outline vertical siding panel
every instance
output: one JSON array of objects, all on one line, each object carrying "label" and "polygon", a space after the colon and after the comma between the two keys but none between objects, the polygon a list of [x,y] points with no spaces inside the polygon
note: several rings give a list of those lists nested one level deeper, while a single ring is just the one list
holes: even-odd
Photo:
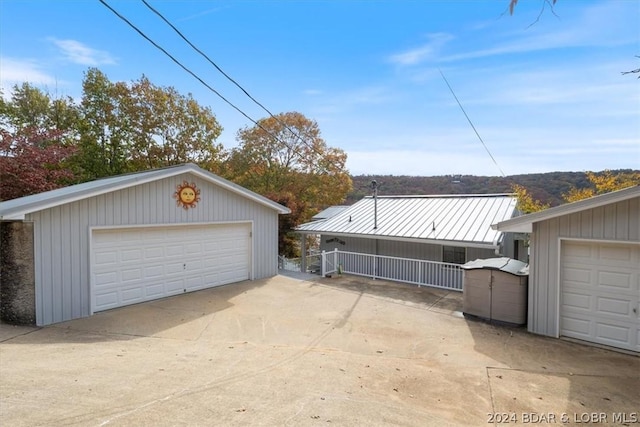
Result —
[{"label": "vertical siding panel", "polygon": [[[71,299],[71,317],[76,318],[82,316],[82,307],[81,264],[81,243],[82,237],[80,221],[74,223],[74,219],[80,219],[79,203],[70,204],[70,210],[68,218],[69,224],[68,230],[70,245],[70,278],[69,282],[72,294]],[[77,226],[77,232],[75,229]]]},{"label": "vertical siding panel", "polygon": [[616,226],[615,221],[617,217],[617,205],[610,205],[602,208],[603,210],[603,238],[608,239],[614,239],[616,235]]},{"label": "vertical siding panel", "polygon": [[534,303],[535,301],[533,332],[547,335],[546,328],[546,319],[548,315],[547,306],[549,287],[549,254],[546,248],[548,247],[548,230],[546,224],[536,224],[535,233],[531,235],[536,237],[534,243],[535,263],[535,267],[536,285],[534,291]]},{"label": "vertical siding panel", "polygon": [[70,211],[70,205],[68,203],[57,208],[60,218],[60,239],[59,250],[64,254],[70,254],[67,256],[61,256],[60,269],[60,279],[62,296],[61,297],[61,318],[71,318],[73,310],[73,296],[71,270],[71,234]]},{"label": "vertical siding panel", "polygon": [[629,200],[629,223],[628,240],[640,241],[640,197]]},{"label": "vertical siding panel", "polygon": [[604,207],[600,207],[592,210],[592,228],[590,238],[595,238],[600,239],[604,238]]},{"label": "vertical siding panel", "polygon": [[44,324],[45,314],[45,304],[43,303],[46,299],[43,288],[44,280],[43,267],[45,262],[42,252],[44,247],[42,235],[42,213],[39,212],[34,214],[29,215],[29,217],[34,223],[34,256],[35,270],[34,274],[36,297],[36,322],[39,326]]},{"label": "vertical siding panel", "polygon": [[[61,261],[57,259],[52,264],[52,288],[54,301],[53,316],[54,321],[58,322],[64,319],[63,312],[63,302],[64,294],[63,289],[64,285],[62,282]],[[62,238],[61,234],[61,218],[60,209],[51,209],[51,221],[52,225],[51,230],[51,240],[52,250],[55,252],[60,253],[60,243]]]},{"label": "vertical siding panel", "polygon": [[630,238],[630,231],[629,227],[630,223],[629,219],[631,218],[630,213],[630,205],[629,201],[619,202],[616,206],[614,219],[615,225],[615,230],[613,238],[622,240]]},{"label": "vertical siding panel", "polygon": [[580,233],[580,237],[584,238],[588,238],[592,237],[593,233],[593,219],[592,221],[593,214],[592,210],[588,210],[580,213],[580,225],[581,229]]},{"label": "vertical siding panel", "polygon": [[548,251],[548,264],[547,277],[548,283],[546,305],[547,303],[545,333],[551,335],[555,334],[556,328],[556,320],[557,316],[556,311],[556,307],[558,307],[558,293],[559,289],[558,278],[559,264],[558,239],[560,232],[559,225],[559,221],[557,218],[549,221],[549,228],[547,237]]}]

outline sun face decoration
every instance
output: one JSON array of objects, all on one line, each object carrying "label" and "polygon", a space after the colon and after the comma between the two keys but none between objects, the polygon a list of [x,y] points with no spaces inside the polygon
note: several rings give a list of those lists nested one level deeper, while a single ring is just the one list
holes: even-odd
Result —
[{"label": "sun face decoration", "polygon": [[198,201],[200,201],[200,190],[196,186],[194,182],[190,183],[184,180],[183,183],[176,186],[176,190],[172,197],[177,201],[177,206],[182,206],[186,211],[190,208],[195,208]]}]

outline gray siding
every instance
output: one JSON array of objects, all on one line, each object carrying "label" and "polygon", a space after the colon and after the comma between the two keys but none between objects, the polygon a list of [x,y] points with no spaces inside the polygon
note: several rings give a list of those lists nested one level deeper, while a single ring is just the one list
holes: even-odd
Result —
[{"label": "gray siding", "polygon": [[[337,239],[345,243],[344,245],[338,242],[334,241],[327,243],[327,241],[336,238],[336,236],[326,235],[321,235],[321,250],[331,251],[337,248],[342,251],[371,254],[376,254],[385,256],[436,261],[442,261],[443,252],[442,245],[382,239],[378,240],[373,239],[337,236]],[[467,260],[493,258],[497,256],[493,249],[471,248],[466,248]]]},{"label": "gray siding", "polygon": [[[34,221],[36,301],[36,311],[39,326],[90,315],[89,282],[89,244],[90,226],[117,226],[204,223],[231,221],[253,221],[253,278],[257,279],[277,275],[278,212],[212,184],[191,174],[184,174],[74,202],[28,215],[26,219]],[[196,208],[187,210],[177,205],[172,196],[178,184],[185,180],[195,183],[201,191],[200,200]]]},{"label": "gray siding", "polygon": [[531,332],[552,336],[557,336],[558,327],[559,263],[560,238],[568,238],[626,242],[640,242],[640,197],[551,219],[533,224],[533,231],[531,235],[531,243],[529,287],[528,328]]}]

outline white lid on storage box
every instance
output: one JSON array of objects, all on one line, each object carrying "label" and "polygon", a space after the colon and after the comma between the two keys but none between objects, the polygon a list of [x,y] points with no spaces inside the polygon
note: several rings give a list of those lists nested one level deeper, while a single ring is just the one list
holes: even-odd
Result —
[{"label": "white lid on storage box", "polygon": [[505,257],[500,258],[478,259],[470,261],[460,267],[467,270],[478,269],[490,269],[503,271],[518,276],[525,276],[529,274],[529,265],[521,261]]}]

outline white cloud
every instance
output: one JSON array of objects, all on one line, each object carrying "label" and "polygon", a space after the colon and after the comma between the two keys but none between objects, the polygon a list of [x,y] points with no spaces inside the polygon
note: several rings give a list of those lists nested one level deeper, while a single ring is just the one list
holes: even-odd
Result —
[{"label": "white cloud", "polygon": [[324,115],[337,114],[352,110],[358,107],[376,105],[381,105],[391,102],[396,96],[388,87],[372,85],[372,86],[363,87],[341,93],[334,94],[324,99],[318,101],[313,109],[315,114]]},{"label": "white cloud", "polygon": [[68,61],[78,64],[88,66],[108,65],[117,63],[115,59],[108,52],[94,49],[87,46],[79,41],[69,39],[63,40],[53,38],[48,39],[57,46]]},{"label": "white cloud", "polygon": [[389,56],[389,61],[402,66],[415,65],[436,58],[443,46],[448,42],[453,39],[452,35],[445,33],[435,33],[427,35],[428,41],[424,44],[422,46]]},{"label": "white cloud", "polygon": [[511,54],[516,54],[576,47],[610,47],[638,44],[637,21],[640,9],[635,2],[605,2],[589,7],[583,7],[569,11],[566,15],[567,19],[554,26],[552,22],[538,22],[525,31],[520,30],[502,36],[510,41],[474,51],[450,54],[437,59],[443,62],[450,62]]},{"label": "white cloud", "polygon": [[20,84],[24,82],[29,82],[36,85],[53,85],[57,83],[55,78],[43,71],[37,61],[28,59],[20,59],[5,57],[0,57],[0,86],[3,90],[5,96],[9,96],[12,86],[16,84]]}]

